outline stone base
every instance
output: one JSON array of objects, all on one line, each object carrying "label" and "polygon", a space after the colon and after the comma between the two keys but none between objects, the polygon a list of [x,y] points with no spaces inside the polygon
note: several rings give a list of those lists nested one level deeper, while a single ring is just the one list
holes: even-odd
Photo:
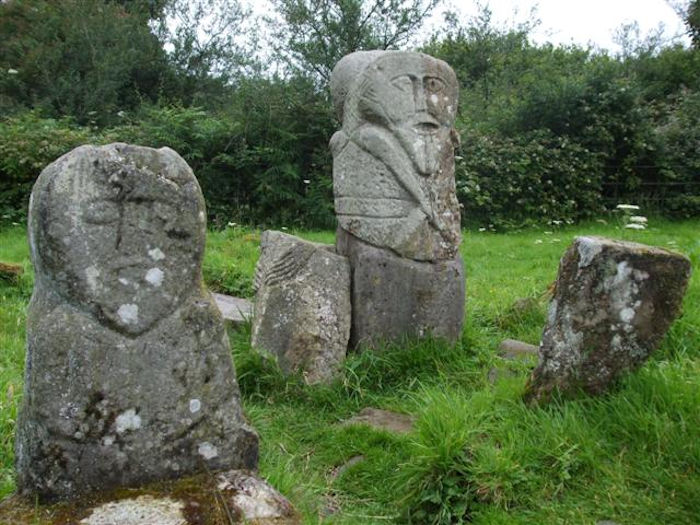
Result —
[{"label": "stone base", "polygon": [[60,523],[87,525],[219,525],[235,523],[244,523],[262,525],[296,525],[301,523],[299,516],[287,499],[266,482],[248,471],[232,470],[216,474],[207,474],[136,488],[93,494],[72,501],[48,505],[37,505],[33,499],[11,496],[0,503],[0,523],[18,525],[46,525]]},{"label": "stone base", "polygon": [[349,257],[352,270],[352,324],[350,343],[352,347],[400,339],[405,336],[421,337],[429,334],[452,341],[457,341],[461,334],[465,309],[465,278],[463,264],[459,254],[455,259],[436,262],[420,262],[400,257],[390,251],[367,244],[339,227],[336,238],[337,253]]}]

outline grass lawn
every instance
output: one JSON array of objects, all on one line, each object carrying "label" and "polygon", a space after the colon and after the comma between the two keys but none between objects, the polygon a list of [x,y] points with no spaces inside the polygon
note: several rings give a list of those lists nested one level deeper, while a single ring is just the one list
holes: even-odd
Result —
[{"label": "grass lawn", "polygon": [[[385,523],[459,523],[469,518],[482,524],[592,524],[607,519],[622,524],[700,524],[700,278],[697,271],[700,258],[700,221],[669,222],[653,219],[647,231],[629,231],[597,222],[550,231],[536,230],[505,234],[465,231],[462,247],[467,276],[467,316],[461,343],[451,347],[439,341],[407,341],[376,353],[355,353],[348,357],[342,378],[330,386],[306,387],[298,377],[283,378],[273,362],[255,353],[249,346],[249,329],[230,333],[246,413],[261,435],[261,474],[293,501],[308,523],[358,524]],[[505,361],[495,353],[501,339],[513,338],[536,344],[542,332],[549,288],[556,276],[558,260],[575,235],[597,234],[663,246],[687,254],[696,270],[684,302],[683,313],[650,361],[605,397],[555,401],[546,407],[528,408],[520,400],[531,362]],[[12,449],[14,422],[22,391],[25,310],[31,292],[32,276],[23,227],[0,230],[0,261],[21,263],[26,271],[19,284],[0,283],[0,498],[13,490]],[[204,275],[211,289],[241,295],[252,295],[252,275],[258,251],[258,232],[240,228],[209,233]],[[367,405],[417,415],[416,430],[409,435],[397,435],[339,423]],[[316,241],[333,242],[332,232],[291,232]],[[358,454],[365,458],[335,476],[336,468]],[[488,380],[492,368],[502,370],[494,384]]]}]

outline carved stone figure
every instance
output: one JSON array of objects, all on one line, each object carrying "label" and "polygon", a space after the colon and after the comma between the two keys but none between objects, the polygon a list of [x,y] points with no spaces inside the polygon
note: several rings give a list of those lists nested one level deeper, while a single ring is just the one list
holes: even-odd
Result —
[{"label": "carved stone figure", "polygon": [[258,437],[243,418],[227,337],[219,312],[200,281],[206,226],[204,200],[192,171],[178,154],[167,148],[158,150],[114,143],[105,147],[83,146],[58,159],[43,171],[33,189],[29,214],[29,238],[36,279],[28,314],[25,392],[16,434],[16,461],[19,491],[44,497],[69,497],[81,492],[178,476],[203,469],[256,468]]},{"label": "carved stone figure", "polygon": [[416,260],[432,261],[455,258],[460,241],[460,220],[459,205],[455,195],[454,166],[454,149],[457,139],[453,127],[458,101],[458,83],[453,70],[442,61],[420,53],[380,51],[355,52],[345,57],[336,65],[331,78],[331,90],[336,111],[343,127],[331,138],[331,148],[334,158],[334,181],[335,209],[340,227],[357,238],[378,247],[391,249],[400,256]]},{"label": "carved stone figure", "polygon": [[345,56],[335,67],[331,79],[331,94],[342,128],[332,136],[330,144],[334,159],[333,169],[335,209],[339,225],[336,244],[338,253],[349,257],[352,270],[352,316],[351,345],[392,340],[408,335],[421,337],[430,334],[452,340],[460,337],[464,312],[465,285],[463,265],[458,250],[461,239],[459,204],[455,195],[454,157],[457,135],[453,127],[458,105],[458,82],[452,69],[442,61],[420,53],[384,51],[362,51]]}]

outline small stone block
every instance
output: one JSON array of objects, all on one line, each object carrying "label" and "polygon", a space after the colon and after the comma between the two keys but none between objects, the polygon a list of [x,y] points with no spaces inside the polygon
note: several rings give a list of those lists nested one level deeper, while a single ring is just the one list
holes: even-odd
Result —
[{"label": "small stone block", "polygon": [[245,299],[217,293],[211,293],[217,306],[220,311],[225,322],[229,323],[233,328],[238,327],[244,324],[252,317],[253,305],[251,301]]}]

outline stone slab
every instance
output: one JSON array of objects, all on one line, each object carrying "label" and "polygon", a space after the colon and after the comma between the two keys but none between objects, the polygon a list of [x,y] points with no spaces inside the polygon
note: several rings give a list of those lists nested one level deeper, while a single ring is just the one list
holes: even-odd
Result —
[{"label": "stone slab", "polygon": [[256,266],[255,283],[256,289],[255,310],[252,327],[252,343],[254,347],[267,351],[276,357],[283,371],[287,373],[300,372],[309,384],[329,382],[336,376],[346,355],[351,323],[350,278],[350,267],[347,259],[335,253],[333,246],[309,242],[281,232],[265,231],[261,238],[261,255]]},{"label": "stone slab", "polygon": [[451,260],[431,262],[417,261],[397,256],[389,250],[375,247],[363,242],[339,228],[336,238],[338,252],[348,256],[352,269],[352,328],[349,345],[356,347],[362,344],[373,346],[383,342],[400,340],[405,337],[423,337],[429,334],[453,342],[458,340],[461,334],[465,309],[465,281],[463,264],[460,255]]},{"label": "stone slab", "polygon": [[685,256],[659,248],[598,237],[577,237],[562,257],[553,297],[539,350],[539,361],[528,383],[526,397],[529,401],[545,401],[555,389],[565,393],[585,392],[592,395],[604,393],[625,373],[639,368],[658,346],[673,320],[678,316],[691,272],[690,262]]},{"label": "stone slab", "polygon": [[498,352],[500,356],[506,359],[520,359],[527,358],[538,355],[538,346],[526,343],[518,340],[510,339],[504,339],[499,345]]},{"label": "stone slab", "polygon": [[218,293],[211,293],[212,296],[225,322],[229,323],[233,328],[238,327],[249,321],[252,317],[253,309],[253,305],[252,301],[245,299]]},{"label": "stone slab", "polygon": [[344,424],[349,425],[364,424],[376,429],[395,433],[404,434],[412,432],[414,428],[415,417],[409,415],[370,407],[366,407],[356,415],[344,422]]}]

